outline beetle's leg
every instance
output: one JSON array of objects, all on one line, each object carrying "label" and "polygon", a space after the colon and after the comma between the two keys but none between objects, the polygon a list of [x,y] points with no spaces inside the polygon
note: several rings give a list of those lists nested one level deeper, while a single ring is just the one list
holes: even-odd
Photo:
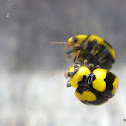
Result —
[{"label": "beetle's leg", "polygon": [[81,43],[80,48],[82,49],[86,49],[87,46],[91,35],[89,34],[85,40]]},{"label": "beetle's leg", "polygon": [[72,58],[72,56],[70,54],[79,50],[73,49],[71,50],[67,52],[66,51],[66,55],[65,59],[68,60]]},{"label": "beetle's leg", "polygon": [[73,59],[75,65],[77,61],[80,56],[80,51],[79,49],[76,57],[74,57],[74,61]]},{"label": "beetle's leg", "polygon": [[84,60],[84,66],[88,67],[91,71],[92,68],[94,68],[94,64],[88,64],[88,61],[86,60]]},{"label": "beetle's leg", "polygon": [[65,60],[69,60],[73,57],[69,54],[66,54],[65,59]]},{"label": "beetle's leg", "polygon": [[78,57],[74,57],[73,61],[75,64],[75,62],[77,58]]},{"label": "beetle's leg", "polygon": [[91,35],[89,34],[87,38],[85,38],[87,39],[83,41],[80,46],[80,49],[85,49],[90,53],[93,55],[96,55],[98,47],[97,40],[98,39],[94,39],[91,43],[89,40]]},{"label": "beetle's leg", "polygon": [[103,62],[107,59],[105,59],[106,57],[109,53],[109,49],[107,48],[105,48],[102,52],[103,56],[102,56],[97,60],[102,63]]},{"label": "beetle's leg", "polygon": [[73,49],[67,52],[66,51],[66,55],[74,52],[78,51],[78,49]]},{"label": "beetle's leg", "polygon": [[80,50],[79,49],[77,55],[74,60],[74,64],[76,64],[77,61],[80,54]]},{"label": "beetle's leg", "polygon": [[70,80],[68,80],[66,87],[67,85],[67,87],[71,87]]},{"label": "beetle's leg", "polygon": [[89,51],[87,52],[89,52],[93,55],[95,55],[98,47],[97,40],[98,39],[94,39],[92,42],[88,42],[86,49]]},{"label": "beetle's leg", "polygon": [[98,44],[95,44],[94,47],[91,52],[92,55],[96,55],[98,52]]},{"label": "beetle's leg", "polygon": [[87,66],[88,63],[87,62],[89,61],[85,60],[84,61],[84,66]]}]

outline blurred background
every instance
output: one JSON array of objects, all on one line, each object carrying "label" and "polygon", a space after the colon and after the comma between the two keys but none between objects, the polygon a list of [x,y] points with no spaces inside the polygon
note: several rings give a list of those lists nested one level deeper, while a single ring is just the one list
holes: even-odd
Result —
[{"label": "blurred background", "polygon": [[[126,74],[126,50],[125,52],[126,44],[126,0],[68,0],[66,1],[60,0],[0,0],[0,114],[1,112],[0,121],[0,126],[79,126],[126,126],[126,86],[125,82]],[[71,88],[66,88],[67,81],[63,75],[51,76],[51,73],[58,73],[66,71],[67,69],[73,62],[72,59],[68,61],[64,60],[65,56],[64,45],[50,45],[50,41],[66,41],[69,37],[73,36],[78,32],[81,34],[94,34],[106,40],[112,45],[116,52],[116,61],[111,71],[119,77],[119,86],[116,95],[110,101],[103,105],[99,106],[87,106],[78,101],[74,94],[75,89]]]}]

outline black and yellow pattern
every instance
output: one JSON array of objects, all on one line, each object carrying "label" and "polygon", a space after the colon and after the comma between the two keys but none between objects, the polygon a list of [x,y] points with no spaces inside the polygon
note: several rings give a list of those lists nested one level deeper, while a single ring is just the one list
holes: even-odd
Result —
[{"label": "black and yellow pattern", "polygon": [[80,52],[78,60],[81,64],[83,64],[84,60],[88,60],[88,62],[94,64],[95,66],[98,65],[102,68],[109,70],[111,69],[113,64],[115,61],[115,52],[111,45],[108,42],[101,38],[97,36],[93,35],[76,35],[76,36],[69,38],[67,42],[67,47],[72,47],[74,48],[66,53],[66,54],[68,58],[68,56],[71,52],[75,58],[76,59],[78,52],[79,49],[80,51]]},{"label": "black and yellow pattern", "polygon": [[76,88],[75,95],[80,101],[86,104],[98,105],[102,104],[107,101],[108,101],[108,99],[113,97],[117,89],[118,83],[118,78],[114,74],[110,72],[105,69],[99,68],[88,68],[88,66],[81,66],[78,64],[72,65],[74,66],[69,67],[67,74],[68,76],[66,77],[70,77],[69,80],[69,84],[74,87]]},{"label": "black and yellow pattern", "polygon": [[[118,77],[108,70],[110,70],[115,61],[115,52],[111,45],[103,39],[97,36],[93,35],[76,35],[76,36],[69,38],[67,42],[52,42],[52,44],[67,44],[67,45],[64,49],[69,48],[67,47],[72,47],[72,50],[71,50],[66,53],[66,57],[67,59],[71,58],[71,53],[73,54],[74,58],[74,65],[73,65],[69,67],[67,72],[65,72],[65,77],[69,79],[67,83],[67,87],[73,86],[72,87],[76,88],[75,95],[82,103],[87,104],[96,105],[100,105],[104,103],[114,96],[118,86]],[[78,61],[79,63],[75,62]]]}]

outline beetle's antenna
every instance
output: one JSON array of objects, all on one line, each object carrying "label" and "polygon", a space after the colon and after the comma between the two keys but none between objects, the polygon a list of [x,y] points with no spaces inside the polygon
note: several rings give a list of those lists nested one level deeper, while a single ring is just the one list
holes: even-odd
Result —
[{"label": "beetle's antenna", "polygon": [[50,75],[58,75],[66,73],[64,72],[60,73],[54,74],[56,73]]},{"label": "beetle's antenna", "polygon": [[67,44],[67,42],[50,42],[50,44]]},{"label": "beetle's antenna", "polygon": [[68,42],[50,42],[50,44],[63,44],[67,45],[67,46],[64,47],[64,51],[65,50],[69,47],[68,46],[67,43]]}]

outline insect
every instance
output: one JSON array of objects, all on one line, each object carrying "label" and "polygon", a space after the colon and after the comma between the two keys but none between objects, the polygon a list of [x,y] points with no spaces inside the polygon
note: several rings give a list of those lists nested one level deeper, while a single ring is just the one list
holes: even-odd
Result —
[{"label": "insect", "polygon": [[74,58],[74,62],[77,56],[78,51],[80,50],[80,53],[78,59],[79,63],[83,64],[84,60],[88,60],[89,63],[94,64],[94,66],[98,65],[102,68],[109,70],[111,69],[113,64],[114,64],[115,60],[115,52],[111,45],[106,41],[99,37],[94,35],[76,35],[72,37],[67,40],[67,42],[51,42],[54,44],[63,44],[63,43],[67,45],[65,48],[66,49],[70,47],[72,47],[72,49],[70,51],[66,52],[66,59],[70,59],[71,57],[70,53],[71,54],[73,54]]},{"label": "insect", "polygon": [[72,87],[76,88],[75,95],[81,102],[85,104],[98,105],[105,103],[109,99],[113,97],[117,89],[118,85],[118,80],[117,76],[105,69],[101,68],[98,67],[100,66],[95,66],[92,64],[87,64],[87,60],[85,60],[83,66],[79,64],[75,64],[69,67],[67,72],[65,72],[65,77],[69,79],[67,83],[67,87],[74,86]]}]

